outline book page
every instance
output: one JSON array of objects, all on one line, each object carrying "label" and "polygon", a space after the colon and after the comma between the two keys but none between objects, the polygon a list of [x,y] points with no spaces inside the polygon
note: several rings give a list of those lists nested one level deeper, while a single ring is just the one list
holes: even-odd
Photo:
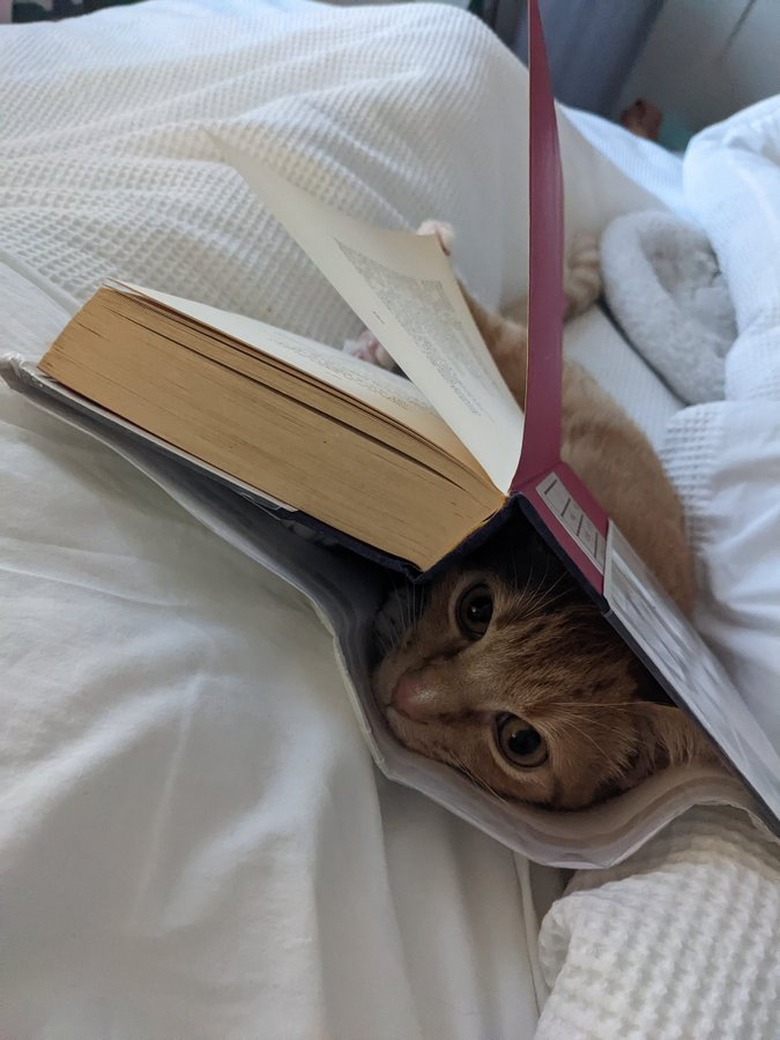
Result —
[{"label": "book page", "polygon": [[416,434],[438,447],[473,471],[479,471],[479,465],[420,391],[408,379],[362,361],[334,348],[252,318],[225,311],[211,306],[135,285],[113,282],[111,286],[122,292],[154,301],[162,306],[232,338],[296,370],[301,371]]},{"label": "book page", "polygon": [[221,140],[217,143],[224,155],[319,268],[470,451],[500,491],[507,493],[521,452],[524,415],[507,388],[476,327],[446,257],[434,236],[418,236],[410,232],[379,229],[335,210],[287,181],[256,157],[248,157]]}]

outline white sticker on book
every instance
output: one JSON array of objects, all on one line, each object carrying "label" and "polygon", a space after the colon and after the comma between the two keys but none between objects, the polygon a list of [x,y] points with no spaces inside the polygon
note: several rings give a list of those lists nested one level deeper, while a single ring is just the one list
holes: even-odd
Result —
[{"label": "white sticker on book", "polygon": [[537,485],[536,490],[549,508],[586,555],[602,574],[604,573],[606,550],[606,543],[604,538],[570,493],[561,479],[554,472]]},{"label": "white sticker on book", "polygon": [[[660,593],[651,574],[614,523],[610,523],[608,562],[605,578],[605,595],[611,608],[677,689],[685,689],[689,682],[691,667],[703,657],[709,658],[709,653],[702,654],[703,642],[667,597]],[[724,681],[731,683],[724,674]]]},{"label": "white sticker on book", "polygon": [[700,722],[765,802],[775,817],[775,826],[780,820],[780,757],[750,711],[726,670],[692,625],[660,588],[649,570],[614,524],[609,525],[604,593],[613,613]]}]

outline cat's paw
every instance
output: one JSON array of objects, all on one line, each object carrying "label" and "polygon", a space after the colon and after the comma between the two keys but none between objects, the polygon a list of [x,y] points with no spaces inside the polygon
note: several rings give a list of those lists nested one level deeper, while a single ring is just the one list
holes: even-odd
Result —
[{"label": "cat's paw", "polygon": [[455,237],[454,230],[450,224],[443,221],[430,219],[423,222],[416,231],[417,235],[434,235],[436,236],[443,251],[447,256],[451,255]]},{"label": "cat's paw", "polygon": [[356,340],[348,340],[344,342],[343,348],[344,352],[376,366],[390,370],[395,369],[395,363],[379,341],[370,331],[365,329]]},{"label": "cat's paw", "polygon": [[594,303],[601,293],[602,289],[599,236],[582,230],[574,235],[568,250],[564,272],[564,289],[567,301],[566,317],[571,318],[583,313]]},{"label": "cat's paw", "polygon": [[[400,371],[396,366],[394,361],[384,348],[378,339],[368,330],[364,330],[356,340],[346,340],[343,345],[344,352],[374,365],[393,371]],[[455,234],[451,225],[443,221],[435,220],[426,220],[418,228],[416,234],[423,235],[435,235],[444,253],[449,257],[454,242]]]}]

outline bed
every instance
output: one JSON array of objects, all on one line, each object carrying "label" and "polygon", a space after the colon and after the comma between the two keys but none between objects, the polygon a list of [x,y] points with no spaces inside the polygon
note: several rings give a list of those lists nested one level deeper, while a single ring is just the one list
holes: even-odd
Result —
[{"label": "bed", "polygon": [[[415,793],[377,774],[346,698],[328,634],[306,601],[267,568],[251,561],[123,459],[4,388],[0,394],[1,693],[0,882],[3,904],[0,1033],[11,1038],[396,1038],[776,1037],[780,980],[780,868],[776,845],[740,812],[710,806],[691,810],[618,867],[569,875],[530,863]],[[524,287],[525,72],[477,20],[444,5],[338,8],[294,0],[150,0],[60,23],[0,29],[3,112],[0,187],[0,352],[36,359],[101,279],[110,274],[263,318],[338,346],[357,331],[355,319],[216,155],[214,133],[268,157],[296,181],[377,224],[413,226],[434,214],[457,224],[459,269],[486,304],[510,304]],[[594,117],[561,111],[568,233],[599,230],[618,213],[664,205],[703,223],[721,257],[737,307],[741,335],[728,358],[725,401],[685,409],[598,309],[569,326],[566,349],[604,377],[659,446],[685,498],[704,582],[699,624],[729,663],[766,730],[780,737],[780,588],[776,486],[780,470],[777,247],[780,243],[779,104],[771,102],[698,138],[685,162]]]}]

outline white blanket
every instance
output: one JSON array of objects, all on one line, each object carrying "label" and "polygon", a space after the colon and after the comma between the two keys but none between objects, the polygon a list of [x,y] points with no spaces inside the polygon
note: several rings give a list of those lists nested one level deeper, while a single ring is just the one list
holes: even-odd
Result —
[{"label": "white blanket", "polygon": [[688,403],[710,402],[723,398],[724,360],[736,337],[734,311],[728,289],[706,235],[699,227],[661,210],[622,215],[610,224],[600,239],[604,292],[610,308],[633,347],[647,360],[681,399]]},{"label": "white blanket", "polygon": [[735,305],[739,335],[726,360],[725,401],[683,410],[670,424],[664,457],[683,494],[700,562],[702,584],[706,594],[698,618],[702,631],[716,642],[758,718],[776,746],[780,747],[780,454],[780,99],[778,95],[700,134],[690,145],[684,164],[685,189],[691,205],[716,250]]},{"label": "white blanket", "polygon": [[[537,945],[527,893],[527,864],[412,793],[388,786],[376,777],[345,699],[326,634],[301,600],[195,523],[123,462],[4,392],[0,397],[0,577],[3,726],[0,732],[0,841],[4,961],[0,982],[1,1032],[14,1038],[313,1037],[502,1037],[532,1035],[544,982],[532,969]],[[37,358],[77,304],[109,273],[253,314],[337,343],[357,327],[349,313],[218,159],[204,129],[220,132],[272,158],[288,175],[367,219],[411,226],[434,214],[457,224],[462,271],[488,303],[514,298],[524,277],[524,73],[491,34],[455,10],[431,5],[349,10],[247,0],[163,0],[53,25],[12,28],[0,34],[0,81],[5,115],[0,210],[2,348]],[[570,231],[653,202],[562,122]],[[570,917],[573,935],[601,936],[605,957],[550,1005],[553,1027],[595,984],[629,1006],[636,986],[616,968],[648,903],[632,901],[629,877],[599,895],[624,908],[620,933],[605,935],[593,916]],[[662,960],[672,975],[686,953],[670,930],[636,948],[640,967]],[[621,877],[653,865],[655,842],[622,868]],[[679,823],[680,857],[707,858]],[[549,981],[568,960],[564,937],[556,960],[545,953]],[[678,904],[660,888],[652,912]],[[662,986],[645,994],[657,1008],[668,999]],[[610,1027],[608,1009],[597,1036],[627,1036]],[[732,821],[716,813],[712,827],[720,834]]]}]

